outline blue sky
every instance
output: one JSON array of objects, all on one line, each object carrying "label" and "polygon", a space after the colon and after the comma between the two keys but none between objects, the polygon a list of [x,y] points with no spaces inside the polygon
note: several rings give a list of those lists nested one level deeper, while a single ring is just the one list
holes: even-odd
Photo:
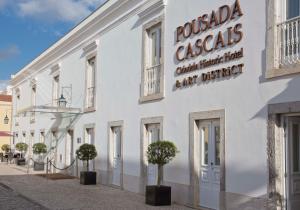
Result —
[{"label": "blue sky", "polygon": [[0,0],[0,76],[0,91],[7,84],[11,74],[15,74],[17,72],[60,38],[84,18],[107,0]]}]

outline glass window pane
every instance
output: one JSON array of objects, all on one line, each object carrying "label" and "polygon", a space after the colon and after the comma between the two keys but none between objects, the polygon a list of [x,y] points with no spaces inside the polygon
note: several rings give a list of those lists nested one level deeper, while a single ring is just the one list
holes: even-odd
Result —
[{"label": "glass window pane", "polygon": [[289,19],[299,16],[299,0],[287,0],[287,6],[286,4],[287,12],[287,19]]},{"label": "glass window pane", "polygon": [[297,124],[293,124],[292,129],[292,139],[293,143],[292,147],[293,145],[292,151],[293,149],[293,170],[294,172],[298,172],[300,171],[299,168],[300,170],[299,163],[300,163],[299,158],[299,145],[300,147],[299,142],[299,125]]},{"label": "glass window pane", "polygon": [[204,165],[208,165],[208,152],[209,136],[209,131],[207,127],[202,127],[201,130],[202,147],[202,164]]},{"label": "glass window pane", "polygon": [[215,128],[215,165],[220,165],[220,128],[221,127],[217,126]]},{"label": "glass window pane", "polygon": [[156,51],[157,41],[157,35],[156,31],[153,31],[151,34],[152,46],[152,50],[151,48],[152,54],[152,66],[156,65],[156,57],[157,57],[156,53],[157,49]]}]

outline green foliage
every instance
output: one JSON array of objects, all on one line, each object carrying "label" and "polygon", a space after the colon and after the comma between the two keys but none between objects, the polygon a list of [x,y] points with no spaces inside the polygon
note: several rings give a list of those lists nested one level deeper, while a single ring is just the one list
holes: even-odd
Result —
[{"label": "green foliage", "polygon": [[85,161],[93,160],[97,156],[97,152],[95,146],[91,144],[83,144],[83,146],[82,144],[76,152],[76,156],[77,154],[78,159]]},{"label": "green foliage", "polygon": [[1,147],[2,151],[6,152],[7,154],[10,150],[10,145],[6,144],[3,144]]},{"label": "green foliage", "polygon": [[174,144],[175,143],[173,143],[169,141],[159,141],[152,143],[148,146],[147,153],[148,162],[152,164],[157,164],[158,166],[162,166],[170,162],[170,161],[177,155],[175,154],[179,152]]},{"label": "green foliage", "polygon": [[33,153],[36,154],[43,154],[47,152],[47,146],[43,143],[37,143],[33,145]]},{"label": "green foliage", "polygon": [[89,160],[93,160],[97,156],[97,152],[95,146],[91,144],[84,144],[79,147],[79,148],[76,152],[76,154],[78,158],[79,159],[83,161],[86,161],[87,163],[87,171],[89,171]]},{"label": "green foliage", "polygon": [[17,143],[16,145],[16,149],[21,152],[26,152],[28,148],[28,145],[25,143]]}]

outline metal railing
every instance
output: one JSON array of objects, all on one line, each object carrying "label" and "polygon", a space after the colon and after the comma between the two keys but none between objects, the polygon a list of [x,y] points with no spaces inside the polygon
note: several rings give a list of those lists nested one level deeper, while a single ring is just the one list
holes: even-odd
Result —
[{"label": "metal railing", "polygon": [[86,108],[93,108],[95,104],[95,87],[89,87],[91,88],[87,88],[86,103]]},{"label": "metal railing", "polygon": [[145,91],[145,95],[150,95],[155,94],[160,92],[160,80],[161,64],[153,66],[152,67],[146,68],[145,73],[145,82],[144,87]]},{"label": "metal railing", "polygon": [[279,64],[282,65],[288,65],[298,63],[300,60],[300,29],[300,17],[296,17],[296,18],[291,19],[281,23],[277,25],[277,30],[279,41],[280,50],[279,53],[280,57],[279,58]]}]

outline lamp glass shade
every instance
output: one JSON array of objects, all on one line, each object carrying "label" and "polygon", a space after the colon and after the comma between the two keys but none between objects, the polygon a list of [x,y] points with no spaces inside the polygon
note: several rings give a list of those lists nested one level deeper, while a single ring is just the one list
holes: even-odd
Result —
[{"label": "lamp glass shade", "polygon": [[60,107],[65,108],[67,103],[66,99],[64,97],[62,93],[61,96],[62,97],[60,97],[58,102],[59,106]]},{"label": "lamp glass shade", "polygon": [[6,115],[4,119],[4,124],[8,124],[9,123],[9,119],[7,115]]}]

